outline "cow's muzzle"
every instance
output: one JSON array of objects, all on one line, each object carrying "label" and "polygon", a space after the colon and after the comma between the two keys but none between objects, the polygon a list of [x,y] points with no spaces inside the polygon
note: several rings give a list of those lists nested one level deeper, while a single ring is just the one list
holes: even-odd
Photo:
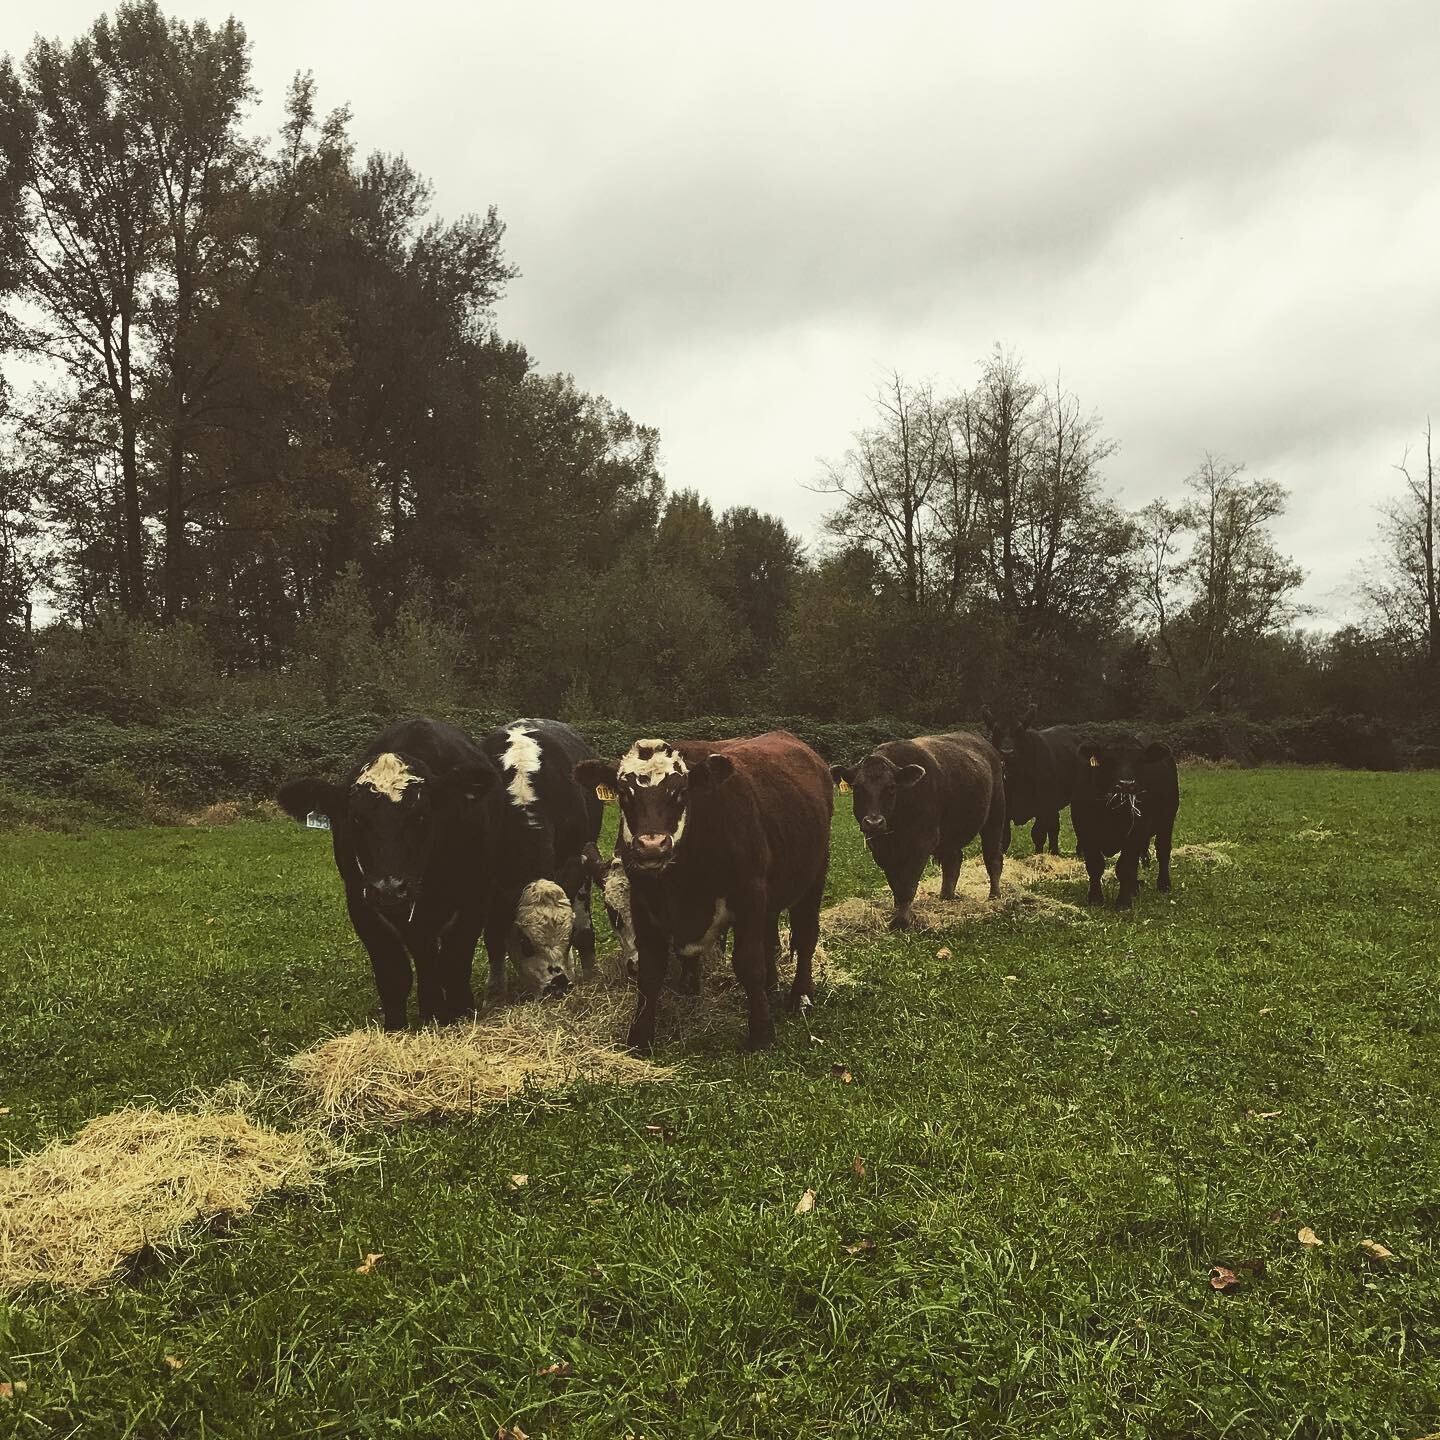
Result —
[{"label": "cow's muzzle", "polygon": [[671,862],[674,852],[674,840],[670,834],[641,834],[636,837],[631,849],[631,862],[637,868],[644,870],[655,870],[662,869]]},{"label": "cow's muzzle", "polygon": [[857,822],[861,831],[867,838],[885,834],[888,830],[888,822],[883,815],[869,814],[860,817]]},{"label": "cow's muzzle", "polygon": [[419,886],[401,877],[386,876],[369,881],[367,886],[370,897],[374,903],[384,908],[399,908],[412,905],[418,900]]}]

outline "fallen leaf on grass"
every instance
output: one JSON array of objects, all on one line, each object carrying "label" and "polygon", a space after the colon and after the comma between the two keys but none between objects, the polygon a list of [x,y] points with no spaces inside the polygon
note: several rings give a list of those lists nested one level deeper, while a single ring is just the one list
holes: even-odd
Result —
[{"label": "fallen leaf on grass", "polygon": [[1394,1253],[1386,1247],[1370,1238],[1361,1240],[1359,1248],[1368,1258],[1381,1262],[1387,1262],[1395,1259]]},{"label": "fallen leaf on grass", "polygon": [[11,1107],[7,1106],[0,1106],[0,1116],[8,1116],[11,1112]]},{"label": "fallen leaf on grass", "polygon": [[843,1246],[843,1250],[849,1255],[854,1256],[873,1253],[876,1249],[876,1242],[871,1238],[865,1237],[855,1244]]},{"label": "fallen leaf on grass", "polygon": [[667,1126],[663,1124],[647,1124],[643,1127],[646,1133],[659,1139],[662,1144],[671,1144],[675,1138],[674,1132]]},{"label": "fallen leaf on grass", "polygon": [[1281,1223],[1286,1217],[1286,1212],[1282,1209],[1274,1209],[1269,1216],[1269,1222],[1273,1225]]},{"label": "fallen leaf on grass", "polygon": [[185,1367],[186,1363],[184,1359],[171,1354],[164,1355],[164,1363],[173,1371],[178,1371]]},{"label": "fallen leaf on grass", "polygon": [[529,1440],[528,1434],[522,1430],[517,1423],[510,1426],[500,1426],[496,1433],[496,1440]]},{"label": "fallen leaf on grass", "polygon": [[1317,1247],[1324,1243],[1312,1228],[1307,1225],[1299,1229],[1297,1233],[1297,1239],[1301,1245],[1309,1249]]},{"label": "fallen leaf on grass", "polygon": [[847,1084],[853,1083],[853,1074],[849,1069],[842,1065],[833,1065],[831,1071],[832,1077],[839,1079],[842,1083]]},{"label": "fallen leaf on grass", "polygon": [[862,1178],[866,1175],[866,1166],[857,1152],[852,1159],[852,1168],[855,1175]]},{"label": "fallen leaf on grass", "polygon": [[946,947],[942,947],[936,951],[936,960],[947,961],[952,958],[952,952],[950,948]]},{"label": "fallen leaf on grass", "polygon": [[26,1381],[0,1381],[0,1400],[9,1400],[26,1391],[28,1386]]},{"label": "fallen leaf on grass", "polygon": [[384,1257],[384,1252],[372,1252],[366,1254],[364,1261],[361,1265],[357,1266],[355,1273],[363,1275],[372,1273]]},{"label": "fallen leaf on grass", "polygon": [[528,1174],[522,1173],[517,1173],[509,1176],[507,1187],[512,1192],[517,1191],[528,1185],[529,1179]]},{"label": "fallen leaf on grass", "polygon": [[1241,1281],[1235,1271],[1227,1267],[1217,1265],[1210,1270],[1209,1283],[1212,1289],[1220,1293],[1229,1293],[1240,1287]]},{"label": "fallen leaf on grass", "polygon": [[1267,1016],[1273,1013],[1273,1007],[1264,1007],[1259,1010],[1258,1014],[1262,1017]]},{"label": "fallen leaf on grass", "polygon": [[538,1377],[567,1377],[573,1374],[573,1366],[569,1361],[553,1363],[536,1371]]},{"label": "fallen leaf on grass", "polygon": [[799,1215],[806,1214],[812,1211],[816,1202],[816,1192],[812,1189],[806,1189],[797,1202],[794,1209],[794,1214]]},{"label": "fallen leaf on grass", "polygon": [[1254,1120],[1266,1120],[1279,1117],[1282,1113],[1281,1111],[1256,1112],[1252,1110],[1246,1110],[1246,1118]]},{"label": "fallen leaf on grass", "polygon": [[1012,983],[1017,982],[1019,977],[1013,974],[1008,974],[1003,977],[1003,981],[1006,983]]}]

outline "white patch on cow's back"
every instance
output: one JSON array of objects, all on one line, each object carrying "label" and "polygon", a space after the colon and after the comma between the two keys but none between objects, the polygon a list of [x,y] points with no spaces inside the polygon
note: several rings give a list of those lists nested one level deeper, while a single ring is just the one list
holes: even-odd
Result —
[{"label": "white patch on cow's back", "polygon": [[542,751],[533,734],[523,726],[517,725],[506,730],[507,745],[502,757],[502,769],[515,772],[507,787],[513,805],[523,808],[534,803],[537,798],[532,779],[542,765]]},{"label": "white patch on cow's back", "polygon": [[369,787],[378,794],[398,803],[409,785],[422,783],[421,777],[414,773],[402,757],[392,752],[385,752],[375,758],[357,777],[356,785]]},{"label": "white patch on cow's back", "polygon": [[686,775],[688,768],[679,753],[664,739],[640,739],[635,742],[617,767],[618,778],[627,778],[641,786],[655,784],[672,774]]}]

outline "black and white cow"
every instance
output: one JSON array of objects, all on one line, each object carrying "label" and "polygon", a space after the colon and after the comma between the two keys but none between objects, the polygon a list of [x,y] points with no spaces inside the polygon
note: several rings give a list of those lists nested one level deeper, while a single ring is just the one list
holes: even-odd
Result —
[{"label": "black and white cow", "polygon": [[500,770],[507,815],[495,871],[505,899],[500,911],[514,905],[503,935],[485,935],[491,966],[490,995],[504,996],[506,952],[527,989],[563,989],[574,979],[571,951],[577,952],[586,973],[594,968],[595,946],[590,904],[592,880],[583,853],[597,841],[604,810],[592,787],[582,787],[574,780],[574,767],[583,760],[595,758],[595,752],[574,728],[557,721],[525,719],[494,729],[480,739],[480,747]]},{"label": "black and white cow", "polygon": [[282,807],[298,820],[315,811],[329,818],[335,861],[345,887],[350,919],[371,960],[387,1029],[404,1028],[413,966],[421,1021],[444,1023],[474,1012],[470,980],[476,943],[483,935],[490,964],[490,998],[505,997],[507,953],[514,958],[522,989],[535,994],[564,990],[574,976],[569,957],[574,942],[587,966],[593,964],[593,932],[589,924],[589,887],[579,852],[598,832],[602,807],[569,778],[575,762],[593,754],[576,733],[554,721],[520,721],[475,741],[450,724],[415,718],[380,734],[342,784],[314,776],[288,782],[277,795]]}]

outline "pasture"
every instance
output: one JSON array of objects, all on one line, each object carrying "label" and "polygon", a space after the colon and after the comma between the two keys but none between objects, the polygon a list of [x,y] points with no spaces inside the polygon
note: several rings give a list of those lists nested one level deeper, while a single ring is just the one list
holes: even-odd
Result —
[{"label": "pasture", "polygon": [[[501,1426],[535,1437],[1211,1436],[1417,1437],[1440,1428],[1440,1003],[1440,922],[1431,834],[1440,811],[1440,773],[1184,770],[1177,843],[1228,842],[1220,865],[1177,857],[1172,898],[1145,887],[1131,915],[1094,911],[1078,922],[1023,911],[935,932],[829,942],[856,984],[822,991],[808,1022],[785,1017],[774,1051],[746,1058],[738,998],[721,1024],[675,1044],[668,996],[655,1059],[678,1069],[665,1083],[621,1087],[585,1082],[469,1120],[348,1136],[359,1163],[312,1197],[275,1199],[170,1257],[143,1259],[108,1292],[0,1297],[1,1435],[493,1437]],[[120,1105],[275,1074],[282,1058],[371,1017],[375,987],[346,920],[325,837],[287,823],[0,836],[5,887],[0,995],[0,1137],[12,1159]],[[841,802],[827,904],[881,885]],[[1046,881],[1045,895],[1079,904],[1085,881]],[[1212,1288],[1214,1266],[1234,1272],[1236,1289]]]}]

